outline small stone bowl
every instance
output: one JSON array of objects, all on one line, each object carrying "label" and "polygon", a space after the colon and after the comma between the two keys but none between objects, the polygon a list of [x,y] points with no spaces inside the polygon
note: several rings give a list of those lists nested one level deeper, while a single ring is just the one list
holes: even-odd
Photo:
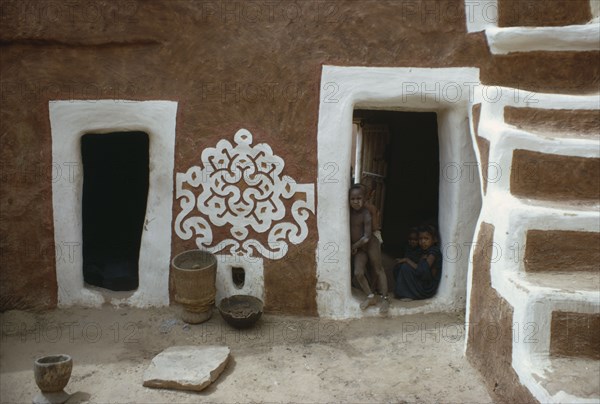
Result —
[{"label": "small stone bowl", "polygon": [[234,295],[230,297],[222,299],[218,307],[220,313],[227,323],[233,327],[238,329],[252,327],[259,319],[263,312],[263,301],[256,297],[248,295]]},{"label": "small stone bowl", "polygon": [[45,356],[34,361],[34,374],[36,383],[43,393],[48,393],[61,392],[67,384],[71,376],[73,362],[71,356],[64,354]]},{"label": "small stone bowl", "polygon": [[67,384],[71,375],[73,363],[72,359],[69,355],[63,354],[42,357],[34,361],[34,375],[36,383],[41,391],[33,398],[33,404],[61,404],[66,402],[71,396],[63,390]]}]

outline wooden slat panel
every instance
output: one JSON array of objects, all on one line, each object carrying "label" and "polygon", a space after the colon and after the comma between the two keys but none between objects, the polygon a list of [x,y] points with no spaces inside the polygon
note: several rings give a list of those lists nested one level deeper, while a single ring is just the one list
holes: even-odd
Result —
[{"label": "wooden slat panel", "polygon": [[365,123],[363,127],[363,153],[362,157],[363,171],[369,177],[374,180],[373,185],[375,188],[374,204],[379,210],[381,215],[383,215],[383,209],[385,190],[384,180],[386,175],[387,167],[385,152],[389,142],[389,128],[387,124],[377,124]]}]

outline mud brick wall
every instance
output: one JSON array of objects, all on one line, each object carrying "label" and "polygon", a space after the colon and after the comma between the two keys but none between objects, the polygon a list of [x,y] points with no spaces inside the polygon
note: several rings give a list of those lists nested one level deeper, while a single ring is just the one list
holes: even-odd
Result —
[{"label": "mud brick wall", "polygon": [[543,135],[560,137],[562,135],[579,136],[585,138],[593,138],[598,136],[598,129],[600,126],[600,117],[596,110],[574,110],[556,109],[552,110],[533,108],[520,108],[507,106],[504,110],[504,114],[505,122],[524,130]]},{"label": "mud brick wall", "polygon": [[566,312],[552,312],[550,354],[554,356],[574,357],[600,360],[600,314],[594,314]]},{"label": "mud brick wall", "polygon": [[586,24],[591,18],[590,2],[587,0],[547,0],[543,1],[531,0],[498,0],[498,26],[502,27],[521,26],[558,26],[580,24]]},{"label": "mud brick wall", "polygon": [[520,384],[519,379],[512,366],[513,311],[513,307],[492,288],[490,275],[491,263],[491,254],[485,252],[486,248],[493,245],[494,237],[494,225],[482,221],[477,237],[477,242],[473,257],[473,276],[470,311],[467,356],[469,360],[485,379],[489,391],[499,402],[514,403],[538,403],[525,387]]},{"label": "mud brick wall", "polygon": [[570,231],[548,230],[528,230],[524,260],[525,270],[529,272],[556,271],[570,272],[577,271],[584,271],[599,272],[600,252],[600,233]]},{"label": "mud brick wall", "polygon": [[568,201],[578,201],[592,203],[600,199],[600,159],[558,155],[517,149],[513,153],[510,183],[511,193],[516,196],[543,200]]},{"label": "mud brick wall", "polygon": [[[45,2],[6,0],[1,3],[0,24],[1,79],[0,138],[1,183],[0,206],[0,309],[56,307],[57,299],[55,259],[69,259],[70,240],[53,240],[52,181],[69,174],[68,162],[53,168],[48,110],[49,100],[90,99],[171,100],[179,102],[176,131],[175,172],[182,172],[196,163],[201,151],[243,127],[251,131],[256,143],[267,142],[286,162],[286,172],[299,183],[315,183],[317,176],[316,139],[321,65],[413,67],[479,67],[483,83],[546,92],[582,93],[597,90],[600,74],[597,52],[568,52],[491,56],[483,33],[466,33],[464,0],[428,1],[284,1],[268,6],[256,2],[228,1],[119,0],[115,1],[60,0]],[[294,262],[265,263],[266,311],[315,315],[315,248],[301,248]],[[195,243],[172,237],[172,253],[195,247]],[[314,216],[309,219],[309,238],[303,243],[315,243],[318,237]],[[179,212],[175,203],[173,216]]]}]

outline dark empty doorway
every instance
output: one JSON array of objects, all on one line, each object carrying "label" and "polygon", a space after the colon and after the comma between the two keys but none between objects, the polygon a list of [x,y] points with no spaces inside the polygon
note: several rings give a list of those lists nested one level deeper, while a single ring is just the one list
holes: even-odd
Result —
[{"label": "dark empty doorway", "polygon": [[81,137],[81,148],[83,167],[83,195],[82,210],[83,232],[83,272],[85,283],[116,291],[133,290],[138,287],[138,263],[141,239],[145,216],[149,181],[149,138],[145,132],[116,132],[105,134],[87,134]]},{"label": "dark empty doorway", "polygon": [[433,112],[409,112],[370,110],[355,110],[353,120],[362,126],[362,153],[361,182],[370,182],[376,186],[375,203],[381,213],[381,229],[383,241],[382,250],[392,257],[402,257],[407,241],[408,233],[411,227],[426,224],[438,225],[439,171],[439,147],[437,121],[437,114]]}]

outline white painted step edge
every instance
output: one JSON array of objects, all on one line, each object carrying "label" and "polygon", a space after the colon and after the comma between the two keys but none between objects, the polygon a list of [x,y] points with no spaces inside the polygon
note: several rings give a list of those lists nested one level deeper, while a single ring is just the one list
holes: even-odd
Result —
[{"label": "white painted step edge", "polygon": [[485,31],[490,49],[493,54],[507,54],[513,52],[550,51],[589,51],[600,50],[600,23],[591,23],[584,25],[576,25],[557,27],[508,27],[504,28],[494,27],[488,27]]}]

